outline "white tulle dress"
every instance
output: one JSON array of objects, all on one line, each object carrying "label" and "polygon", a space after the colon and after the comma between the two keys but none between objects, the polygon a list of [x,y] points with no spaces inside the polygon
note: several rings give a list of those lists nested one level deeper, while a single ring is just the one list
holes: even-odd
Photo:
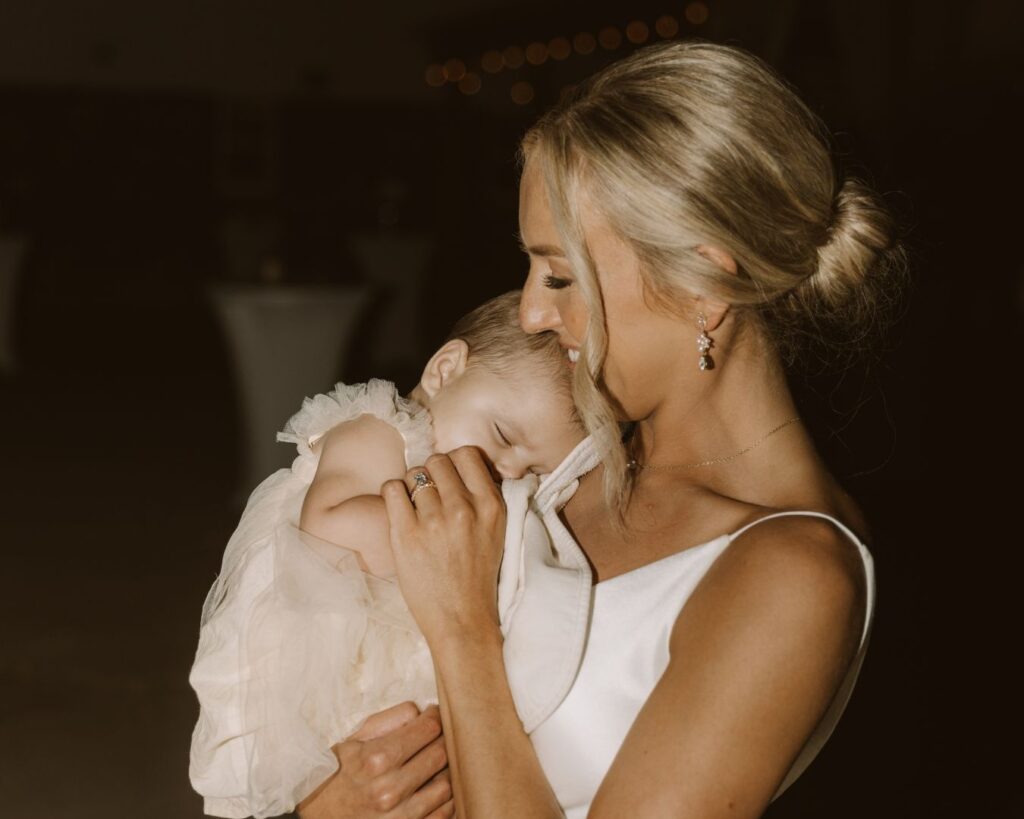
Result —
[{"label": "white tulle dress", "polygon": [[333,426],[369,413],[391,424],[404,438],[407,465],[423,463],[432,451],[431,419],[425,408],[400,396],[390,382],[376,380],[363,384],[338,386],[333,392],[307,399],[277,439],[297,444],[298,454],[291,467],[274,473],[256,488],[226,549],[221,570],[204,603],[197,655],[189,678],[202,708],[191,742],[190,779],[203,798],[205,813],[223,817],[272,816],[289,812],[338,768],[330,746],[350,735],[368,715],[408,699],[422,706],[437,699],[430,653],[395,584],[361,572],[354,552],[300,533],[298,524],[303,498],[314,477],[319,457],[311,446]]}]

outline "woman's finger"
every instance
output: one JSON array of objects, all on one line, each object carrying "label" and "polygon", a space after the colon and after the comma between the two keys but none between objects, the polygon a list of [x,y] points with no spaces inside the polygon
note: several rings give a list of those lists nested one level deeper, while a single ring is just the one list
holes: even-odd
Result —
[{"label": "woman's finger", "polygon": [[455,450],[449,454],[450,459],[467,489],[476,497],[500,497],[500,491],[493,478],[482,453],[478,448],[471,446],[466,446]]},{"label": "woman's finger", "polygon": [[[421,773],[422,766],[410,771],[407,766],[408,762],[437,741],[442,741],[440,719],[436,709],[428,709],[422,714],[389,733],[371,740],[364,741],[359,749],[360,765],[372,779],[392,772],[401,779],[408,793],[423,785],[436,771],[426,774]],[[444,750],[443,743],[440,750],[443,756]],[[438,768],[446,764],[446,759]]]},{"label": "woman's finger", "polygon": [[437,490],[443,504],[447,504],[453,499],[467,494],[461,477],[447,454],[434,454],[427,459],[426,468],[437,486]]},{"label": "woman's finger", "polygon": [[447,767],[447,757],[443,737],[439,737],[414,755],[403,767],[394,772],[394,780],[389,786],[398,798],[397,804],[404,804],[409,815],[420,817],[426,815],[452,797],[450,782],[437,776]]},{"label": "woman's finger", "polygon": [[424,817],[424,819],[453,819],[456,815],[454,800],[452,799]]},{"label": "woman's finger", "polygon": [[410,500],[418,515],[428,514],[440,506],[439,488],[427,467],[421,466],[408,470],[405,480]]},{"label": "woman's finger", "polygon": [[378,738],[398,729],[419,716],[420,712],[416,705],[411,702],[405,702],[374,714],[367,718],[357,731],[353,733],[351,738],[364,741]]}]

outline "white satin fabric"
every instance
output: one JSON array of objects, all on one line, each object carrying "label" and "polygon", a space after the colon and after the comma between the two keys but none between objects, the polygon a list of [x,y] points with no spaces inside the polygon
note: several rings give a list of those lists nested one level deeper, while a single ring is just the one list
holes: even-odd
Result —
[{"label": "white satin fabric", "polygon": [[[520,553],[507,553],[498,597],[504,603],[506,667],[516,704],[545,772],[568,819],[582,819],[635,718],[668,665],[670,632],[683,606],[715,560],[749,526],[592,586],[589,567],[580,549],[557,515],[575,492],[579,478],[599,462],[592,441],[587,439],[539,486],[524,524]],[[830,736],[849,699],[866,651],[875,598],[873,563],[869,552],[849,529],[833,518],[815,512],[793,511],[766,516],[750,526],[778,516],[799,515],[826,518],[856,544],[863,561],[867,584],[867,612],[859,651],[831,705],[776,793],[776,798],[804,771]],[[505,484],[506,499],[521,503],[516,486]]]}]

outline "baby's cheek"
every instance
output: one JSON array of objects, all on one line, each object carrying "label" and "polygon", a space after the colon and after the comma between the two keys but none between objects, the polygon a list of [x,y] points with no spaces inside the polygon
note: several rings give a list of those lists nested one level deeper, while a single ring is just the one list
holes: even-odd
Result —
[{"label": "baby's cheek", "polygon": [[[478,440],[469,431],[455,427],[454,428],[443,426],[435,429],[435,447],[438,452],[447,453],[464,446],[474,446],[483,450]],[[488,459],[492,458],[491,454],[487,453]]]}]

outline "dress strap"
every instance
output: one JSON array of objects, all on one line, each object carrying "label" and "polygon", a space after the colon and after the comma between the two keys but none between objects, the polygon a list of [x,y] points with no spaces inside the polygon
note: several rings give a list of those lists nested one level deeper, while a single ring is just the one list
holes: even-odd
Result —
[{"label": "dress strap", "polygon": [[745,525],[729,536],[731,542],[751,528],[766,521],[783,517],[816,517],[830,522],[846,535],[859,547],[863,548],[863,543],[851,529],[834,517],[824,513],[806,510],[792,510],[770,514],[755,520]]}]

